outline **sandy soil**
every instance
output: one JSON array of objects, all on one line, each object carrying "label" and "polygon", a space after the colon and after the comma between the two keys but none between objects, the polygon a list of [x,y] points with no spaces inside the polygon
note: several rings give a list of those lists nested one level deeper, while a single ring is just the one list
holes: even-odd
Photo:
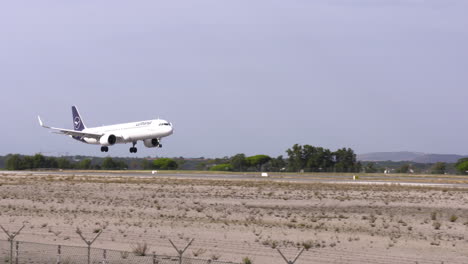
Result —
[{"label": "sandy soil", "polygon": [[[149,251],[159,254],[177,255],[167,239],[171,239],[182,248],[191,238],[196,239],[186,253],[190,256],[240,262],[243,257],[249,257],[255,264],[270,263],[284,263],[275,248],[280,248],[292,259],[302,246],[309,248],[296,263],[468,263],[468,189],[415,187],[306,183],[284,183],[248,180],[199,180],[154,178],[65,176],[17,176],[4,173],[0,175],[0,224],[11,230],[27,225],[17,239],[23,241],[84,246],[83,242],[75,232],[78,226],[88,238],[103,228],[103,233],[95,243],[95,247],[130,251],[137,242],[146,242],[150,247]],[[0,239],[6,240],[6,236],[0,232]]]}]

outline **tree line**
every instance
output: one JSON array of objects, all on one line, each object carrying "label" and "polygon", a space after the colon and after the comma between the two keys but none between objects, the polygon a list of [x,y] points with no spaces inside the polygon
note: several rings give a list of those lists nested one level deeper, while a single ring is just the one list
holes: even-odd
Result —
[{"label": "tree line", "polygon": [[5,165],[5,169],[10,170],[24,170],[47,169],[67,169],[90,170],[118,170],[127,169],[128,167],[127,163],[121,160],[115,160],[109,157],[102,160],[102,162],[98,163],[93,162],[91,159],[71,160],[67,158],[63,157],[56,157],[44,156],[41,154],[37,154],[33,156],[15,154],[6,156]]},{"label": "tree line", "polygon": [[433,163],[416,163],[412,162],[402,161],[395,162],[395,161],[368,162],[363,162],[363,167],[362,172],[369,173],[382,173],[386,172],[391,173],[400,173],[405,174],[409,173],[422,174],[455,174],[468,175],[468,158],[463,158],[454,163],[439,162]]},{"label": "tree line", "polygon": [[178,162],[173,159],[167,158],[161,158],[152,160],[144,159],[138,159],[112,158],[108,157],[104,158],[91,158],[79,157],[74,158],[68,157],[55,157],[45,156],[41,154],[36,154],[32,156],[15,154],[7,155],[4,161],[4,168],[8,170],[25,170],[48,169],[65,169],[88,170],[122,170],[131,169],[174,170],[178,168],[180,161]]},{"label": "tree line", "polygon": [[356,155],[352,149],[348,148],[344,148],[333,151],[320,147],[316,147],[309,145],[303,145],[296,144],[286,151],[287,158],[280,156],[273,158],[266,155],[245,156],[245,154],[237,154],[225,160],[225,162],[211,166],[209,169],[217,171],[261,171],[284,172],[361,172],[362,164],[356,160]]},{"label": "tree line", "polygon": [[[288,157],[279,156],[275,158],[267,155],[261,155],[247,156],[244,154],[238,154],[231,157],[218,158],[214,159],[200,159],[195,166],[195,169],[201,170],[224,171],[262,171],[285,172],[358,172],[362,165],[356,161],[356,156],[353,150],[344,148],[333,152],[327,149],[305,145],[303,146],[296,144],[291,148],[286,151]],[[78,157],[77,159],[61,157],[50,157],[37,154],[33,156],[21,155],[16,154],[14,155],[8,155],[5,162],[5,169],[10,170],[58,169],[105,170],[139,169],[152,170],[174,170],[184,166],[188,161],[182,158],[135,159],[113,159],[109,157],[100,160]]]},{"label": "tree line", "polygon": [[8,170],[62,169],[93,170],[116,170],[133,169],[156,170],[200,170],[246,172],[262,171],[269,172],[349,172],[382,173],[387,170],[393,173],[427,173],[440,174],[449,173],[468,174],[468,158],[461,159],[456,163],[448,163],[438,162],[434,164],[399,162],[358,162],[353,150],[349,148],[342,148],[335,151],[320,147],[296,144],[285,151],[288,156],[271,157],[267,155],[261,155],[247,156],[241,153],[230,157],[207,159],[202,157],[191,159],[181,157],[175,158],[105,158],[80,156],[54,157],[37,154],[32,156],[13,154],[5,156],[0,156],[0,166]]}]

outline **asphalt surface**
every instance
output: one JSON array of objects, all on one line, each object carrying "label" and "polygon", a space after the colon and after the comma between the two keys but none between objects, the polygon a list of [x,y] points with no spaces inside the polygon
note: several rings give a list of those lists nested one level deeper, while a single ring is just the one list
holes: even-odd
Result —
[{"label": "asphalt surface", "polygon": [[145,172],[118,171],[108,172],[63,171],[10,171],[5,173],[21,176],[46,176],[50,175],[57,176],[82,176],[105,177],[140,177],[144,178],[149,177],[180,179],[224,179],[233,180],[238,179],[283,182],[304,182],[354,184],[395,184],[403,186],[449,187],[464,188],[468,188],[468,177],[464,177],[455,175],[438,175],[434,176],[422,175],[410,175],[406,176],[398,175],[380,175],[364,176],[360,175],[358,180],[353,180],[353,174],[344,175],[324,174],[282,174],[274,173],[269,175],[269,177],[261,177],[261,173],[231,173],[225,174],[221,173],[217,174],[207,173],[184,173],[158,172],[152,173],[151,171]]}]

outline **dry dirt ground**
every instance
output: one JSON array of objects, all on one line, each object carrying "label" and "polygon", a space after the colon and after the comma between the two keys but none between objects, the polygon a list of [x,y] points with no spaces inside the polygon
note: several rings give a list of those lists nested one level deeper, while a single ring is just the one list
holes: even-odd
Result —
[{"label": "dry dirt ground", "polygon": [[[171,239],[182,248],[191,238],[196,239],[185,255],[201,258],[240,262],[243,257],[249,257],[254,264],[285,263],[275,249],[280,248],[292,259],[300,247],[308,248],[296,263],[468,263],[468,188],[456,188],[412,187],[393,185],[361,185],[302,183],[284,183],[269,181],[241,180],[206,180],[122,177],[104,176],[35,176],[31,175],[19,176],[0,172],[0,224],[11,230],[27,225],[17,239],[23,241],[84,246],[83,242],[75,232],[78,226],[88,238],[102,229],[103,233],[95,243],[95,247],[130,251],[137,242],[148,243],[150,253],[177,255],[167,239]],[[6,240],[6,236],[0,232],[0,239]]]}]

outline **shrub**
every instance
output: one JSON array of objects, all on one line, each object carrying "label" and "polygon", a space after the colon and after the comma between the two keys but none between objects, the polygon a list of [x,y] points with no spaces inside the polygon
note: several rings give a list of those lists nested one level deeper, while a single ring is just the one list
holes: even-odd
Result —
[{"label": "shrub", "polygon": [[449,220],[451,221],[449,222],[454,222],[459,218],[455,215],[452,215]]},{"label": "shrub", "polygon": [[253,264],[252,260],[248,257],[244,257],[242,260],[242,264]]},{"label": "shrub", "polygon": [[313,243],[313,241],[310,240],[302,242],[302,246],[307,250],[308,250],[312,247]]},{"label": "shrub", "polygon": [[137,244],[133,246],[132,251],[136,256],[146,256],[146,253],[148,249],[148,246],[146,242],[142,243],[140,243],[138,242]]},{"label": "shrub", "polygon": [[192,251],[194,257],[197,257],[203,255],[206,251],[206,249],[199,248],[198,250]]}]

